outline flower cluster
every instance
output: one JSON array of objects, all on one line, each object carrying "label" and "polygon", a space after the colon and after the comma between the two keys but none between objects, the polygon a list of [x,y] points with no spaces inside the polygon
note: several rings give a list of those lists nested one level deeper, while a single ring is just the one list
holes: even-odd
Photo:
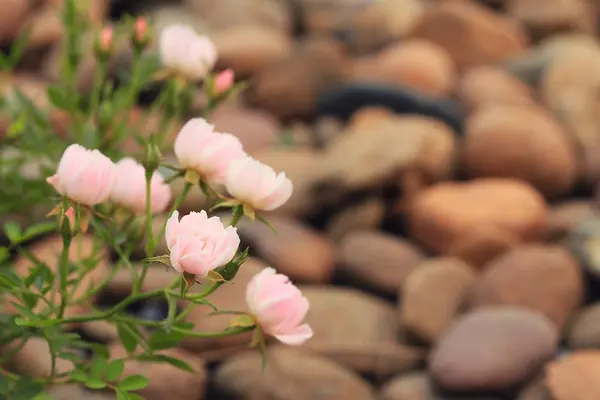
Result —
[{"label": "flower cluster", "polygon": [[[144,167],[132,158],[124,158],[116,164],[98,150],[89,150],[77,144],[72,144],[64,152],[55,175],[47,178],[47,182],[51,184],[57,192],[76,203],[90,207],[110,199],[136,213],[144,213],[146,209],[146,199],[145,190],[146,184]],[[163,177],[156,171],[151,179],[151,205],[153,213],[163,212],[169,204],[171,197],[170,187],[164,183]]]},{"label": "flower cluster", "polygon": [[[256,212],[273,210],[283,205],[291,196],[293,189],[292,183],[283,172],[278,172],[248,155],[237,137],[229,133],[217,132],[214,126],[202,118],[194,118],[186,122],[173,142],[173,151],[179,163],[180,176],[185,176],[186,185],[198,184],[204,189],[209,188],[208,195],[216,194],[223,204],[234,208],[234,216],[242,213],[254,217]],[[169,186],[157,170],[157,163],[146,162],[142,165],[132,158],[125,158],[115,163],[98,150],[90,150],[73,143],[64,151],[56,173],[46,180],[68,201],[91,208],[108,200],[150,220],[151,215],[165,211],[171,202],[172,194]],[[162,257],[189,282],[206,278],[214,271],[245,259],[241,257],[236,258],[240,241],[234,219],[231,226],[225,226],[217,216],[209,217],[206,211],[192,212],[180,219],[178,210],[174,210],[165,226],[164,233],[169,254]],[[273,268],[267,268],[253,278],[247,288],[246,296],[251,319],[264,332],[287,344],[294,345],[303,343],[313,335],[310,327],[302,322],[309,308],[308,301],[285,275],[277,274]],[[207,37],[199,36],[190,27],[174,26],[163,30],[160,40],[160,49],[163,65],[178,78],[182,76],[191,81],[204,79],[216,63],[216,49]],[[233,86],[233,71],[225,70],[212,81],[212,93],[219,97]],[[144,24],[136,23],[135,39],[141,42],[148,36]],[[102,36],[99,47],[107,51],[111,42],[111,35],[107,30]],[[71,222],[74,217],[73,208],[62,214]],[[227,194],[218,193],[223,187]],[[154,251],[148,250],[149,259]]]}]

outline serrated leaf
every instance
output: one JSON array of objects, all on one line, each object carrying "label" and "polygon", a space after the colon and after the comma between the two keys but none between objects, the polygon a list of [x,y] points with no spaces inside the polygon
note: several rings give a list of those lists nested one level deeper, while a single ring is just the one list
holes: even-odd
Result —
[{"label": "serrated leaf", "polygon": [[139,390],[145,388],[149,383],[149,379],[141,375],[133,375],[127,377],[120,382],[117,386],[120,389],[126,391],[132,391]]},{"label": "serrated leaf", "polygon": [[137,360],[145,362],[163,363],[167,363],[175,367],[188,372],[195,372],[193,368],[189,364],[184,361],[174,357],[169,356],[162,354],[144,354],[136,357]]},{"label": "serrated leaf", "polygon": [[120,360],[115,360],[111,362],[108,365],[106,369],[106,380],[112,382],[117,381],[123,372],[125,365],[125,360],[119,359]]},{"label": "serrated leaf", "polygon": [[129,325],[123,324],[118,324],[117,327],[119,337],[125,348],[128,353],[133,353],[138,343],[138,337]]},{"label": "serrated leaf", "polygon": [[17,244],[20,242],[21,236],[21,230],[20,226],[16,223],[12,221],[11,221],[4,223],[4,231],[7,237],[12,244]]}]

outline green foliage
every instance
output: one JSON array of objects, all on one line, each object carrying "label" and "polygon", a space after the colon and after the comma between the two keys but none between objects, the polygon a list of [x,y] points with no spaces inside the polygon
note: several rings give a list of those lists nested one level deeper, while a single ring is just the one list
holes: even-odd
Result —
[{"label": "green foliage", "polygon": [[[7,308],[0,311],[0,344],[11,344],[12,350],[0,356],[0,399],[21,400],[46,400],[45,387],[64,381],[76,382],[92,390],[113,390],[119,400],[140,400],[139,392],[151,383],[142,375],[131,375],[127,362],[160,363],[192,374],[194,368],[167,351],[176,347],[187,337],[215,337],[240,333],[244,330],[229,329],[222,332],[199,332],[184,318],[194,306],[218,309],[206,298],[221,286],[231,282],[248,256],[248,249],[237,254],[233,261],[215,271],[213,276],[220,278],[206,292],[198,293],[191,290],[195,279],[186,282],[174,273],[174,281],[167,287],[148,291],[143,284],[150,263],[170,264],[169,255],[155,254],[156,245],[163,240],[164,229],[157,235],[152,231],[153,213],[140,216],[114,204],[103,204],[85,207],[59,195],[45,180],[56,172],[62,152],[73,142],[99,150],[115,161],[125,157],[135,157],[145,168],[147,177],[164,165],[161,155],[173,149],[166,135],[189,114],[196,87],[192,82],[182,82],[181,77],[169,75],[167,79],[157,83],[157,77],[164,72],[157,54],[136,47],[130,71],[119,71],[118,76],[110,75],[106,61],[99,57],[89,90],[83,91],[78,85],[78,74],[91,47],[84,42],[85,37],[98,34],[97,29],[87,21],[79,0],[66,0],[61,11],[65,34],[59,79],[46,88],[44,97],[10,84],[7,78],[17,67],[27,47],[29,32],[24,29],[6,53],[0,53],[0,115],[10,121],[4,136],[0,138],[0,215],[4,215],[2,230],[5,239],[0,246],[0,296]],[[31,339],[42,340],[47,344],[52,362],[50,377],[35,379],[4,371],[4,364]],[[129,272],[133,283],[132,293],[113,306],[101,309],[92,302],[105,288],[113,275],[100,280],[94,275],[106,255],[106,248],[119,259],[112,273]],[[76,323],[103,321],[116,327],[120,343],[128,354],[126,359],[113,359],[104,344],[91,342],[71,331]],[[129,306],[152,299],[159,299],[167,304],[167,316],[162,321],[146,321],[128,313]],[[132,122],[132,112],[139,112],[137,101],[142,91],[150,88],[159,91],[152,104]],[[49,236],[62,239],[61,246],[45,254],[31,249],[30,244]],[[115,27],[117,38],[130,38],[133,20],[127,19]],[[197,175],[194,183],[210,197],[217,194]],[[78,240],[85,232],[90,242],[84,246],[91,254],[80,255]],[[171,171],[170,180],[183,179],[187,171],[168,165]],[[55,365],[66,360],[76,367],[68,373],[61,372]],[[211,99],[202,114],[207,115],[223,99]],[[173,211],[180,205],[191,188],[191,183],[176,201]],[[74,226],[64,216],[72,206],[74,211]],[[150,129],[145,124],[150,117],[157,119],[158,125]],[[89,309],[87,314],[70,313],[73,308]],[[126,152],[126,143],[138,146],[138,150]],[[145,260],[142,268],[137,267],[134,258]],[[139,254],[142,242],[147,244],[144,255]],[[182,312],[177,306],[187,302],[188,308]],[[238,201],[236,210],[244,211]]]}]

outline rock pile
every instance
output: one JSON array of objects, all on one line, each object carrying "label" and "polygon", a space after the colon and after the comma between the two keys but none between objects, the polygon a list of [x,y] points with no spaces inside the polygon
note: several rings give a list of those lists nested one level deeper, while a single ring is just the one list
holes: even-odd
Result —
[{"label": "rock pile", "polygon": [[[163,366],[148,372],[154,379],[143,397],[157,400],[176,392],[181,399],[375,400],[596,400],[600,399],[600,213],[595,195],[600,185],[600,46],[598,36],[599,2],[574,0],[286,0],[187,0],[182,1],[90,0],[90,17],[97,23],[125,11],[153,16],[158,28],[174,22],[187,23],[212,37],[220,52],[219,68],[231,68],[251,85],[236,104],[227,104],[214,113],[217,126],[236,134],[257,158],[287,172],[296,186],[291,202],[270,217],[280,234],[246,223],[239,228],[243,240],[252,245],[253,258],[234,286],[217,292],[212,301],[225,309],[243,309],[243,281],[268,264],[300,283],[311,303],[309,318],[316,336],[297,350],[270,345],[268,368],[261,374],[259,354],[248,352],[243,338],[184,342],[176,352],[198,367],[196,376]],[[8,44],[23,28],[33,27],[33,39],[23,66],[9,82],[44,104],[45,77],[52,78],[62,30],[49,1],[1,0],[0,5],[0,44]],[[39,342],[16,356],[15,365],[38,377],[48,373],[45,359],[39,357]],[[224,329],[226,322],[200,309],[187,317],[208,329]],[[112,352],[122,353],[109,326],[82,326],[109,344]],[[72,386],[56,387],[56,397],[75,400],[92,396]],[[172,276],[159,267],[151,272],[148,284],[159,288]],[[54,250],[54,237],[31,248],[40,258]],[[127,277],[116,276],[110,288],[116,296],[127,290]],[[195,209],[206,206],[197,192],[183,207]],[[131,364],[126,371],[141,371],[146,366]]]}]

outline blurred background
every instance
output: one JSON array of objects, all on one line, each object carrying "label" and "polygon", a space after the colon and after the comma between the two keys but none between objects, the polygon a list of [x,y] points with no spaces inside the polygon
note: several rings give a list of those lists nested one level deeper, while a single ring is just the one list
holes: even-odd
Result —
[{"label": "blurred background", "polygon": [[[154,22],[156,39],[167,24],[188,24],[214,41],[219,53],[218,69],[231,68],[249,87],[241,96],[219,107],[211,117],[218,130],[236,134],[253,156],[288,175],[296,187],[292,199],[269,218],[279,231],[275,236],[263,225],[242,223],[240,233],[254,255],[232,285],[215,293],[214,302],[225,309],[244,309],[243,285],[260,266],[271,265],[300,284],[311,303],[308,321],[316,332],[314,338],[300,348],[269,347],[269,365],[262,373],[259,353],[247,351],[247,337],[184,342],[180,354],[203,366],[196,375],[157,366],[147,367],[153,390],[145,398],[284,400],[594,400],[600,399],[600,264],[600,223],[596,190],[600,180],[600,46],[597,38],[600,1],[590,0],[83,0],[94,25],[109,24],[126,14],[147,16]],[[0,0],[0,44],[7,47],[27,26],[32,37],[16,74],[2,77],[3,89],[18,87],[37,104],[47,104],[46,86],[58,77],[58,59],[63,31],[55,0]],[[131,67],[131,49],[124,43],[111,62],[111,74],[117,79]],[[112,398],[66,385],[54,392],[57,399]],[[229,321],[202,310],[192,317],[205,329],[224,329]],[[80,91],[89,91],[95,66],[91,45],[87,61],[78,73]],[[184,203],[184,212],[207,207],[199,190]],[[27,364],[41,363],[35,348],[21,358]],[[158,288],[166,279],[160,267],[150,274]],[[52,119],[58,133],[67,122],[58,111]],[[207,101],[199,87],[194,105],[198,111]],[[161,305],[133,310],[143,316],[161,309]],[[140,111],[154,94],[150,88],[139,100]],[[116,281],[111,290],[126,291],[127,282]],[[0,136],[12,121],[0,118]],[[115,337],[101,330],[95,334],[109,342]]]}]

